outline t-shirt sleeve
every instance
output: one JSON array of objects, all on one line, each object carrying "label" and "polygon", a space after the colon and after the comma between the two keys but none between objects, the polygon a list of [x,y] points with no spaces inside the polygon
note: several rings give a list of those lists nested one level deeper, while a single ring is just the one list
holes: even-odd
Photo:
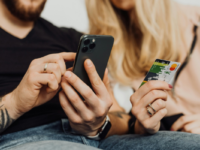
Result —
[{"label": "t-shirt sleeve", "polygon": [[60,28],[63,34],[65,40],[66,39],[70,41],[70,43],[69,41],[71,47],[74,52],[77,52],[78,45],[81,37],[83,34],[84,33],[79,32],[72,28],[68,28],[62,27]]}]

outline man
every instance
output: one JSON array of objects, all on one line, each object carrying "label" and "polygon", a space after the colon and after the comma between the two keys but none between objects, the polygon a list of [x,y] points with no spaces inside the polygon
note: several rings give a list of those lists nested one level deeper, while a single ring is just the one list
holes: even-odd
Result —
[{"label": "man", "polygon": [[[128,123],[130,116],[124,113],[122,109],[117,104],[109,88],[109,84],[106,70],[103,82],[101,81],[97,73],[93,64],[90,60],[86,60],[84,65],[94,89],[95,93],[70,71],[71,63],[75,58],[75,54],[81,34],[72,29],[58,28],[45,20],[39,17],[45,5],[46,0],[0,0],[0,82],[0,144],[0,148],[27,148],[25,149],[41,148],[41,143],[44,148],[53,149],[59,145],[58,149],[74,146],[74,143],[79,143],[105,149],[146,149],[150,145],[152,149],[169,149],[169,145],[173,148],[178,148],[182,147],[186,148],[195,148],[199,147],[198,141],[200,137],[196,135],[170,133],[160,133],[153,136],[126,135],[120,136],[111,136],[114,135],[120,135],[128,133]],[[84,97],[85,102],[81,101],[71,85]],[[169,89],[168,85],[163,85],[162,89]],[[156,88],[152,86],[146,92]],[[62,85],[63,91],[59,93]],[[180,135],[185,137],[180,140]],[[161,142],[155,141],[162,138]],[[171,140],[172,135],[175,140]],[[80,144],[76,146],[80,149]],[[81,149],[88,148],[83,146]],[[142,92],[138,92],[140,96]],[[147,83],[144,87],[148,86]]]}]

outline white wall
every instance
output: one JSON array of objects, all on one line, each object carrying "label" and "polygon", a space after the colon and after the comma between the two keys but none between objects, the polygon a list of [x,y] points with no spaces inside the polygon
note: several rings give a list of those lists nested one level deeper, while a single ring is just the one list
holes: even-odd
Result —
[{"label": "white wall", "polygon": [[44,10],[42,14],[42,17],[48,20],[54,24],[58,26],[72,27],[78,30],[78,31],[87,32],[88,30],[88,20],[85,5],[85,0],[47,0],[47,2]]},{"label": "white wall", "polygon": [[[41,16],[58,26],[72,27],[78,30],[78,31],[87,32],[88,30],[88,20],[86,11],[85,6],[85,1],[83,0],[48,0],[45,8]],[[198,5],[200,6],[200,0],[176,0],[178,1],[185,4]]]}]

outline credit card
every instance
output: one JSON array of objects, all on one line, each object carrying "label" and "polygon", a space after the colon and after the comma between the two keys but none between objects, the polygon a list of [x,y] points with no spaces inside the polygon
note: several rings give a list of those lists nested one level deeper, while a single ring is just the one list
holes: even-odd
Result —
[{"label": "credit card", "polygon": [[150,70],[147,74],[144,80],[140,86],[140,87],[146,83],[147,82],[153,80],[159,80],[167,82],[168,84],[172,84],[176,73],[179,68],[181,64],[181,63],[170,61],[163,60],[159,59],[156,59],[152,66]]}]

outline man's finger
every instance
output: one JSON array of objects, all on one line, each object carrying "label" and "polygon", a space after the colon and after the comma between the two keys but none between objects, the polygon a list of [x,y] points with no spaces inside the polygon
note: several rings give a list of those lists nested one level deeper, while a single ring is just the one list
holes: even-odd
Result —
[{"label": "man's finger", "polygon": [[105,90],[105,86],[102,81],[98,74],[94,65],[91,60],[87,59],[84,63],[85,69],[87,73],[90,80],[92,86],[96,94],[101,94],[102,92],[102,94],[106,92]]},{"label": "man's finger", "polygon": [[86,105],[83,101],[79,96],[77,93],[67,81],[64,81],[66,79],[62,79],[64,80],[61,83],[62,88],[71,104],[75,109],[81,117],[83,120],[87,121],[93,119],[93,113],[91,111]]},{"label": "man's finger", "polygon": [[103,82],[109,92],[112,92],[110,85],[109,79],[108,76],[108,69],[106,68],[104,75]]},{"label": "man's finger", "polygon": [[38,89],[39,90],[41,89],[43,85],[47,85],[51,90],[52,88],[52,91],[56,91],[59,87],[59,85],[56,78],[54,74],[39,74],[38,72],[38,75],[34,75],[34,77],[32,77],[32,79],[34,84]]},{"label": "man's finger", "polygon": [[108,69],[106,67],[104,74],[103,81],[105,85],[109,84],[108,73]]},{"label": "man's finger", "polygon": [[60,54],[63,59],[61,59],[57,62],[59,65],[60,66],[62,75],[64,75],[64,74],[66,71],[66,66],[65,61],[74,61],[75,59],[76,53],[69,53],[63,52],[65,53],[60,53]]},{"label": "man's finger", "polygon": [[66,70],[67,71],[73,71],[73,67],[71,67]]},{"label": "man's finger", "polygon": [[[61,71],[60,66],[56,63],[48,63],[46,70],[46,73],[53,74],[55,75],[58,83],[62,82],[61,81]],[[40,68],[40,73],[44,73],[44,69],[41,65]],[[45,67],[45,64],[44,65]]]},{"label": "man's finger", "polygon": [[83,101],[79,96],[77,93],[72,87],[66,80],[62,78],[62,80],[61,84],[62,88],[68,99],[71,103],[73,107],[74,107],[76,111],[80,113],[81,112],[82,112],[86,109],[87,109]]},{"label": "man's finger", "polygon": [[64,53],[60,53],[60,54],[65,61],[74,61],[76,56],[76,53],[68,52],[62,52]]},{"label": "man's finger", "polygon": [[38,59],[41,61],[43,62],[41,63],[55,63],[59,61],[60,60],[70,61],[74,61],[75,59],[76,54],[75,53],[71,53],[66,52],[62,53],[56,54],[51,54]]},{"label": "man's finger", "polygon": [[59,99],[61,106],[63,109],[66,115],[68,116],[69,120],[71,120],[74,124],[75,122],[77,123],[82,121],[81,117],[79,116],[73,107],[70,103],[68,99],[63,91],[62,90],[59,94]]},{"label": "man's finger", "polygon": [[91,105],[91,108],[95,108],[98,107],[98,102],[99,104],[97,97],[90,87],[87,85],[79,78],[73,73],[69,71],[67,71],[64,75],[65,80],[73,87],[75,87],[73,88],[77,90],[76,91],[80,93],[80,94],[85,100],[90,107]]},{"label": "man's finger", "polygon": [[76,53],[72,53],[64,52],[63,53],[55,54],[51,54],[38,59],[38,64],[54,63],[57,63],[59,65],[62,75],[65,73],[66,69],[65,61],[74,61],[75,59]]}]

